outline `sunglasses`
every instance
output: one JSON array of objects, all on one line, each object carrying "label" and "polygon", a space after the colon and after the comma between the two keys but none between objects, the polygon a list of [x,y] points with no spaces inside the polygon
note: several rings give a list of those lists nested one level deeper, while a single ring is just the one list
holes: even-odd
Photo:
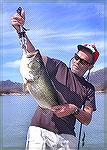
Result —
[{"label": "sunglasses", "polygon": [[76,61],[79,60],[81,60],[79,62],[83,65],[91,65],[92,63],[93,62],[89,62],[81,58],[75,53],[74,58]]}]

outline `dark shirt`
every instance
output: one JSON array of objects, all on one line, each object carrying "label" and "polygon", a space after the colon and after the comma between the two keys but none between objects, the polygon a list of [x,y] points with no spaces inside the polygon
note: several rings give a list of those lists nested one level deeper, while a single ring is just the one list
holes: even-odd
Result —
[{"label": "dark shirt", "polygon": [[[54,84],[55,87],[58,92],[61,93],[62,96],[64,100],[68,103],[74,104],[75,105],[80,108],[88,101],[90,101],[92,105],[94,111],[96,110],[95,99],[95,90],[93,85],[88,82],[82,77],[81,78],[72,72],[66,65],[66,64],[61,61],[54,59],[52,59],[48,57],[48,59],[46,65],[47,70],[49,74],[50,78]],[[45,112],[45,110],[44,110],[39,107],[38,107],[32,120],[32,123],[30,124],[35,125],[44,128],[50,131],[52,131],[58,134],[71,134],[75,136],[75,130],[74,132],[76,119],[71,113],[71,115],[64,117],[62,118],[64,119],[59,118],[50,111]],[[63,104],[63,101],[62,102]]]}]

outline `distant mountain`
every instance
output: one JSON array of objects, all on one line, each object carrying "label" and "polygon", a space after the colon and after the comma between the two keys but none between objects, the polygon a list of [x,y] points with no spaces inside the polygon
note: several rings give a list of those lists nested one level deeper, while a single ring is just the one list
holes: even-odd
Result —
[{"label": "distant mountain", "polygon": [[90,80],[89,80],[95,87],[96,91],[107,91],[107,68],[103,68],[105,69],[101,69],[95,72],[92,72],[90,75]]},{"label": "distant mountain", "polygon": [[[103,91],[107,92],[107,68],[103,68],[105,69],[101,69],[95,72],[92,72],[90,75],[89,82],[93,84],[95,86],[95,90],[98,91]],[[21,94],[26,92],[23,90],[23,84],[21,83],[13,82],[9,80],[5,80],[7,81],[0,81],[0,95],[5,94],[15,93],[19,93]]]},{"label": "distant mountain", "polygon": [[22,83],[13,82],[9,80],[5,80],[7,81],[0,81],[0,94],[4,94],[17,93],[23,93],[24,91],[23,92],[23,87]]}]

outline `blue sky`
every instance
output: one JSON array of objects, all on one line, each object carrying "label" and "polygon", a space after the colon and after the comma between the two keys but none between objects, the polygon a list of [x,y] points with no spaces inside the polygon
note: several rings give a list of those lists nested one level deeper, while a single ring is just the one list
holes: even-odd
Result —
[{"label": "blue sky", "polygon": [[2,29],[1,34],[0,40],[2,41],[0,44],[1,69],[0,74],[2,75],[0,80],[6,80],[10,79],[10,80],[18,82],[23,82],[19,71],[19,67],[20,61],[22,54],[22,52],[17,35],[11,24],[10,20],[12,15],[16,12],[16,9],[20,6],[24,8],[26,14],[26,18],[25,27],[30,29],[27,33],[34,46],[38,48],[41,52],[41,54],[51,57],[59,59],[69,65],[69,61],[76,51],[78,43],[79,44],[91,43],[91,44],[95,43],[100,52],[100,56],[92,71],[95,71],[102,68],[107,67],[107,64],[105,64],[104,59],[107,55],[107,51],[105,50],[104,43],[104,35],[106,31],[104,31],[104,21],[107,16],[104,10],[104,3],[24,3],[20,3],[3,3],[2,6],[3,10],[2,11],[2,21],[0,21],[0,28]]}]

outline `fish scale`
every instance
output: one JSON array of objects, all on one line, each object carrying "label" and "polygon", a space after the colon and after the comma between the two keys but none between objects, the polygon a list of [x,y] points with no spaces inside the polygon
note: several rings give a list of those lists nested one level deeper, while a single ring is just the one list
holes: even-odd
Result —
[{"label": "fish scale", "polygon": [[44,64],[40,53],[38,49],[36,52],[37,53],[32,54],[31,53],[29,57],[28,54],[24,53],[23,54],[20,67],[20,71],[22,76],[24,80],[25,86],[26,84],[27,89],[29,92],[33,97],[36,101],[40,107],[51,109],[51,107],[59,104],[60,98],[57,93],[54,86],[49,77],[48,73]]}]

